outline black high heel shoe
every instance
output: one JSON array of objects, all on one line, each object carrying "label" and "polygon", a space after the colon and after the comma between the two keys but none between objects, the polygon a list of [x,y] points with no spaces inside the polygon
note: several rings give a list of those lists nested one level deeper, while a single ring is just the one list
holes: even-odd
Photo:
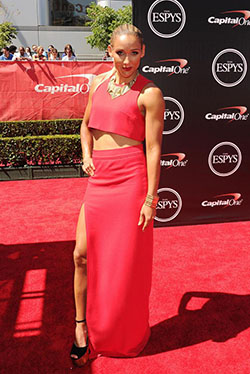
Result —
[{"label": "black high heel shoe", "polygon": [[[88,344],[88,337],[87,335],[86,344],[84,347],[78,347],[76,344],[76,342],[73,343],[70,354],[71,359],[74,365],[81,367],[85,365],[89,359],[89,355],[90,351]],[[85,323],[86,321],[86,319],[78,321],[78,320],[74,321],[77,323]],[[72,356],[76,356],[77,357],[72,357]]]}]

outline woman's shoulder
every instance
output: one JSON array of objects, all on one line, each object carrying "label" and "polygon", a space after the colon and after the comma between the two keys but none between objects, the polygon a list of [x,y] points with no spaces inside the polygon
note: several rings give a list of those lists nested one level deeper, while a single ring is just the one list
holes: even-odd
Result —
[{"label": "woman's shoulder", "polygon": [[143,87],[141,92],[142,94],[145,93],[149,94],[156,93],[161,93],[161,91],[159,87],[151,80],[147,78],[140,74],[139,73],[139,77],[138,77],[140,82]]},{"label": "woman's shoulder", "polygon": [[140,97],[143,102],[143,103],[145,106],[152,105],[160,104],[160,105],[164,102],[163,95],[161,90],[154,82],[147,79],[143,88],[141,91],[141,93]]},{"label": "woman's shoulder", "polygon": [[111,77],[114,73],[114,69],[109,70],[111,71],[105,72],[100,74],[95,77],[92,83],[92,90],[94,91],[105,81]]},{"label": "woman's shoulder", "polygon": [[156,87],[156,85],[152,81],[140,74],[139,74],[136,81],[135,85],[135,89],[139,91],[141,93],[139,94],[144,94],[148,88],[152,87]]},{"label": "woman's shoulder", "polygon": [[156,86],[153,81],[147,78],[141,74],[139,74],[137,80],[140,85],[144,87],[142,88],[150,87],[154,87]]},{"label": "woman's shoulder", "polygon": [[107,79],[113,75],[114,74],[114,70],[112,67],[112,69],[106,72],[100,74],[96,76],[94,80],[97,82],[103,81]]}]

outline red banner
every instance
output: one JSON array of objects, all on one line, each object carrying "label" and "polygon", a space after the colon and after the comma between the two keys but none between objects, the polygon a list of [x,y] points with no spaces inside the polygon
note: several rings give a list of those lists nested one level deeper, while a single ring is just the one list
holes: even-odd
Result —
[{"label": "red banner", "polygon": [[34,120],[47,119],[55,119],[82,118],[87,104],[88,94],[92,80],[95,76],[112,68],[112,62],[102,62],[68,61],[64,62],[60,61],[41,62],[23,61],[25,62],[13,61],[0,61],[0,92],[1,96],[0,111],[0,121]]}]

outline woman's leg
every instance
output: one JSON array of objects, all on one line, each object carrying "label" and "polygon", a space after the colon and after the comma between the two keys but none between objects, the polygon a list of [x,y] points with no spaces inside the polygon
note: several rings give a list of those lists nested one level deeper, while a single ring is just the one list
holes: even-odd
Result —
[{"label": "woman's leg", "polygon": [[[87,285],[87,244],[86,233],[85,218],[84,205],[82,205],[79,216],[78,221],[76,233],[76,243],[73,255],[74,259],[75,268],[74,279],[74,291],[76,314],[76,320],[84,320],[86,317],[86,307]],[[77,346],[82,347],[86,346],[86,323],[77,323],[75,333],[75,341]]]}]

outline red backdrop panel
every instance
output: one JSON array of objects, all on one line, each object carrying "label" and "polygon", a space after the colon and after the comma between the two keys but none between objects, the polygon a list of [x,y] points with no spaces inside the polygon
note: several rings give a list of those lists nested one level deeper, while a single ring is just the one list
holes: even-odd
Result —
[{"label": "red backdrop panel", "polygon": [[31,120],[73,118],[82,118],[87,104],[88,94],[92,80],[95,76],[112,68],[112,62],[88,62],[84,61],[70,62],[63,62],[59,61],[53,62],[28,62],[0,61],[0,93],[1,97],[0,108],[0,121]]}]

